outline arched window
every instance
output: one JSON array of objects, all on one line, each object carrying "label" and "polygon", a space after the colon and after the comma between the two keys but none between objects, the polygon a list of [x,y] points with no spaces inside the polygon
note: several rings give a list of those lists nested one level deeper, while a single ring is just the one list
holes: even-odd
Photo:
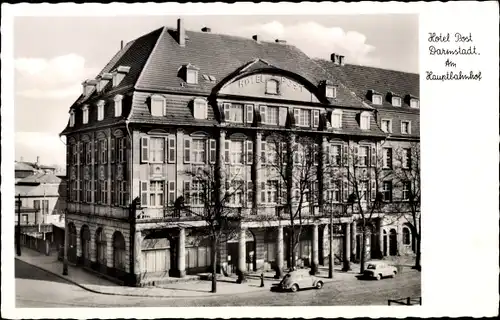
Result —
[{"label": "arched window", "polygon": [[368,112],[362,112],[360,116],[360,128],[363,130],[369,130],[370,128],[370,113]]},{"label": "arched window", "polygon": [[331,119],[331,124],[333,128],[341,128],[342,126],[342,110],[337,109],[333,111],[332,110]]},{"label": "arched window", "polygon": [[403,230],[403,244],[406,245],[410,245],[411,243],[410,230],[406,227],[404,227]]},{"label": "arched window", "polygon": [[123,236],[121,232],[117,231],[116,231],[113,236],[113,268],[121,270],[125,270],[125,266],[126,262],[125,257],[125,241]]},{"label": "arched window", "polygon": [[96,232],[96,257],[98,264],[105,265],[106,265],[106,244],[107,246],[105,231],[101,228],[99,228]]},{"label": "arched window", "polygon": [[199,98],[195,98],[193,102],[193,114],[195,119],[207,119],[208,113],[208,109],[207,102],[205,99]]},{"label": "arched window", "polygon": [[164,97],[159,95],[152,95],[150,103],[151,103],[150,110],[152,116],[165,116],[166,114],[166,101]]}]

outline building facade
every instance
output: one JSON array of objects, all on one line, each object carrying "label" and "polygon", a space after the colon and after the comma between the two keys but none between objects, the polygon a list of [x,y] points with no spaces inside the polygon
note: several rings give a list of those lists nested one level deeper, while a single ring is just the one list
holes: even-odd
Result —
[{"label": "building facade", "polygon": [[[314,160],[314,173],[307,191],[309,195],[302,204],[301,235],[296,254],[298,264],[308,266],[328,263],[330,231],[334,237],[334,255],[337,261],[359,259],[360,243],[357,212],[345,210],[351,190],[348,178],[332,181],[334,167],[340,171],[349,166],[349,158],[362,158],[368,175],[365,186],[366,199],[377,194],[377,188],[370,178],[375,169],[375,160],[387,141],[399,145],[418,141],[418,75],[401,74],[410,85],[404,87],[395,79],[394,88],[375,88],[380,81],[370,75],[392,77],[387,70],[362,67],[368,78],[357,84],[357,69],[343,63],[343,57],[333,54],[332,61],[315,61],[284,41],[263,42],[256,36],[249,39],[211,33],[209,27],[197,32],[186,31],[180,19],[177,28],[161,28],[128,43],[113,57],[96,78],[83,82],[83,93],[71,107],[69,122],[61,134],[67,136],[68,204],[67,227],[69,246],[76,248],[76,254],[69,259],[131,285],[145,285],[159,282],[166,277],[181,277],[188,273],[206,272],[212,264],[211,246],[203,231],[205,222],[188,213],[203,210],[204,204],[200,199],[200,183],[187,173],[209,167],[224,171],[225,181],[218,181],[223,190],[235,190],[227,204],[241,214],[237,235],[221,242],[217,259],[217,269],[224,273],[286,267],[291,263],[290,220],[278,214],[284,204],[281,184],[276,174],[270,141],[274,136],[286,137],[287,144],[301,147],[301,139],[306,138],[316,146],[318,161]],[[404,226],[401,219],[386,219],[388,212],[374,213],[369,246],[372,257],[401,254]],[[386,127],[382,127],[381,117],[411,122],[411,134],[400,133],[391,137]],[[376,99],[389,91],[399,93],[405,100],[397,107]],[[328,207],[336,210],[333,229],[329,228],[331,216]],[[180,198],[190,210],[175,210]],[[132,211],[131,204],[136,197],[141,204]]]}]

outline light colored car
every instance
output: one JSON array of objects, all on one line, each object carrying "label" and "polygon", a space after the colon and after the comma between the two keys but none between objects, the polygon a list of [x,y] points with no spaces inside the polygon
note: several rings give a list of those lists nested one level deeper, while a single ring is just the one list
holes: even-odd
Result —
[{"label": "light colored car", "polygon": [[393,277],[397,275],[397,268],[383,261],[369,261],[371,262],[367,262],[367,267],[364,271],[363,275],[366,277],[373,278],[379,280],[384,277]]},{"label": "light colored car", "polygon": [[279,284],[275,284],[274,286],[282,290],[289,290],[296,293],[299,289],[312,288],[321,289],[324,284],[322,280],[314,276],[310,275],[309,270],[307,269],[300,269],[287,273]]}]

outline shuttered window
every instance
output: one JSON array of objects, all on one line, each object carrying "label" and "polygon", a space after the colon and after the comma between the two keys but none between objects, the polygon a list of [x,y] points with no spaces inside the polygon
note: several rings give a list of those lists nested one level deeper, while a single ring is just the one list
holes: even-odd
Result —
[{"label": "shuttered window", "polygon": [[146,163],[149,162],[149,137],[142,137],[141,140],[141,161],[142,163]]},{"label": "shuttered window", "polygon": [[212,164],[216,163],[216,140],[214,139],[210,139],[209,142],[209,162]]},{"label": "shuttered window", "polygon": [[254,106],[250,104],[248,105],[246,105],[246,122],[249,123],[253,123]]},{"label": "shuttered window", "polygon": [[171,163],[175,163],[176,149],[176,141],[175,137],[169,137],[168,140],[168,162]]}]

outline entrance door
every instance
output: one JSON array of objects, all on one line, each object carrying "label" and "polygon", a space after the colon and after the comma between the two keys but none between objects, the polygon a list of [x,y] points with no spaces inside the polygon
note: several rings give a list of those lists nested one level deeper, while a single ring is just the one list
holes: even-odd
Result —
[{"label": "entrance door", "polygon": [[387,234],[385,230],[384,229],[383,240],[383,256],[387,256],[387,241],[388,243]]},{"label": "entrance door", "polygon": [[393,229],[390,230],[389,241],[389,253],[392,257],[393,256],[397,255],[397,232]]},{"label": "entrance door", "polygon": [[238,257],[238,243],[227,243],[227,254],[228,268],[227,273],[229,274],[233,274],[237,271]]}]

